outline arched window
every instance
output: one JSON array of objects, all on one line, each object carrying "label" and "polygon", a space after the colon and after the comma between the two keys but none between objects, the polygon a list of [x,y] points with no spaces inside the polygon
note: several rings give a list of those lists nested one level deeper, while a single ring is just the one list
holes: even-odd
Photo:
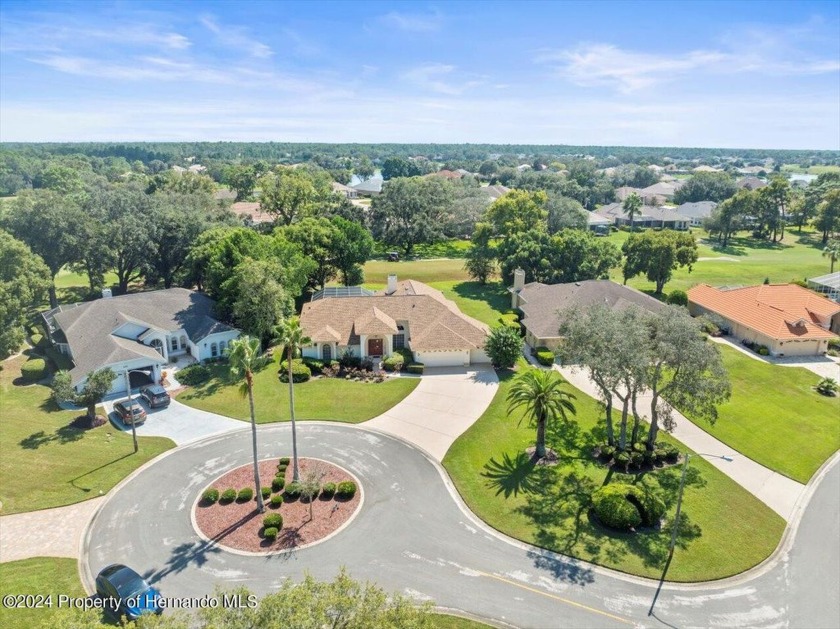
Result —
[{"label": "arched window", "polygon": [[152,347],[162,355],[164,355],[163,344],[161,340],[159,339],[152,339],[151,344],[150,342],[151,347]]},{"label": "arched window", "polygon": [[221,355],[224,355],[224,353],[226,346],[226,342],[224,341],[220,341],[219,346],[219,350]]},{"label": "arched window", "polygon": [[216,342],[211,343],[211,356],[215,358],[216,357],[218,357],[218,346]]}]

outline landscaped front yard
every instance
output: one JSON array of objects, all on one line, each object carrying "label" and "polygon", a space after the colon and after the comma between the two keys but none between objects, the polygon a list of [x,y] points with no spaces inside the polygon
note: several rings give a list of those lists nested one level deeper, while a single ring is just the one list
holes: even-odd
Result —
[{"label": "landscaped front yard", "polygon": [[[419,378],[411,377],[390,378],[381,383],[367,383],[335,378],[321,378],[295,385],[295,399],[296,419],[341,421],[351,423],[358,423],[376,417],[395,405],[409,394],[419,384]],[[201,385],[189,388],[178,396],[178,401],[199,409],[242,420],[250,420],[248,400],[239,394],[239,383],[231,382],[227,364],[211,365],[212,377]],[[278,376],[278,365],[276,360],[255,374],[254,394],[257,423],[285,421],[290,419],[288,383],[280,383]]]},{"label": "landscaped front yard", "polygon": [[175,445],[170,439],[155,437],[141,437],[139,453],[134,454],[131,435],[115,430],[109,423],[91,430],[78,430],[69,424],[84,411],[61,411],[51,399],[49,387],[39,384],[23,386],[14,382],[20,378],[20,367],[28,357],[20,356],[3,362],[0,377],[0,405],[2,412],[0,423],[0,441],[2,448],[0,459],[0,498],[3,515],[66,505],[103,495],[135,469]]},{"label": "landscaped front yard", "polygon": [[[535,431],[525,423],[518,425],[522,412],[508,413],[506,398],[514,374],[500,373],[500,387],[490,407],[478,421],[452,445],[443,462],[467,505],[482,519],[504,533],[548,549],[622,571],[652,578],[660,578],[665,564],[681,470],[679,466],[637,475],[611,473],[590,457],[592,446],[603,440],[602,412],[597,401],[576,390],[576,420],[563,430],[550,433],[548,442],[560,455],[560,465],[534,468],[523,452],[534,441]],[[670,580],[689,581],[716,579],[742,572],[766,558],[775,548],[785,527],[783,519],[728,477],[700,457],[692,458],[687,478],[678,546],[666,578]],[[607,483],[621,481],[650,484],[661,491],[668,508],[665,530],[625,535],[605,529],[590,519],[586,499],[591,491]],[[684,450],[683,445],[663,435]]]},{"label": "landscaped front yard", "polygon": [[751,358],[730,347],[719,345],[732,387],[732,398],[719,407],[719,418],[713,426],[704,421],[696,421],[697,425],[736,450],[761,464],[802,483],[806,483],[827,458],[840,448],[840,397],[827,397],[814,392],[814,387],[821,377],[803,368],[777,366]]},{"label": "landscaped front yard", "polygon": [[53,596],[53,608],[28,608],[24,606],[14,609],[0,604],[0,625],[5,629],[29,629],[33,627],[46,626],[46,622],[58,611],[58,596],[63,595],[75,598],[84,598],[86,595],[80,583],[76,559],[41,557],[4,563],[0,564],[0,583],[2,583],[2,594],[13,594]]}]

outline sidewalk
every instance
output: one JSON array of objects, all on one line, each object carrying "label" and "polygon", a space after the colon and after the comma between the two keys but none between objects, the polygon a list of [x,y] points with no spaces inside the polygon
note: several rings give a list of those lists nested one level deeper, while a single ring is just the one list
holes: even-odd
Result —
[{"label": "sidewalk", "polygon": [[[696,425],[675,409],[673,411],[676,427],[671,434],[694,452],[719,456],[724,455],[733,459],[730,463],[719,458],[705,457],[706,460],[747,490],[789,522],[792,518],[795,506],[800,496],[805,490],[805,486],[765,467],[737,452]],[[586,369],[563,367],[555,365],[554,369],[558,371],[573,385],[595,399],[599,399],[599,391],[586,374]],[[651,394],[645,394],[639,397],[639,408],[641,413],[650,408]],[[616,399],[615,404],[620,408],[620,403]]]}]

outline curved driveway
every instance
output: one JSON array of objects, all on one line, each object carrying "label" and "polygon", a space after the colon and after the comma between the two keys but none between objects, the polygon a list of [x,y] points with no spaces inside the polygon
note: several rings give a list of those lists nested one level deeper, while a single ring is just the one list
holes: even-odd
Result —
[{"label": "curved driveway", "polygon": [[[520,627],[703,626],[839,626],[836,586],[840,577],[836,499],[840,485],[840,465],[831,467],[800,527],[795,548],[761,576],[712,586],[666,586],[659,595],[654,616],[647,616],[657,584],[621,576],[501,538],[463,511],[448,489],[449,482],[435,464],[417,450],[387,435],[341,425],[305,424],[299,426],[299,453],[332,460],[358,475],[366,495],[362,511],[348,528],[324,543],[297,552],[260,558],[230,554],[201,541],[190,525],[190,509],[202,488],[221,473],[250,461],[249,432],[243,431],[195,443],[166,456],[127,482],[109,498],[92,523],[87,535],[82,567],[88,589],[91,575],[114,560],[128,563],[157,583],[166,596],[204,596],[216,586],[244,585],[261,595],[273,590],[286,578],[299,579],[306,571],[318,578],[330,579],[343,564],[357,578],[374,580],[387,589],[398,589],[414,597]],[[261,459],[290,453],[289,425],[260,428]]]}]

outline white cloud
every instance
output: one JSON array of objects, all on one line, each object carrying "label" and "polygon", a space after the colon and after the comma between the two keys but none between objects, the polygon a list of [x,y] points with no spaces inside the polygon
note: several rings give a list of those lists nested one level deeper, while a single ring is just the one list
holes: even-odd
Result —
[{"label": "white cloud", "polygon": [[403,31],[415,33],[429,33],[438,31],[442,28],[444,20],[442,14],[436,11],[432,13],[409,13],[393,11],[381,16],[377,20],[381,25]]},{"label": "white cloud", "polygon": [[[470,89],[480,86],[485,81],[474,79],[468,79],[454,80],[456,67],[452,65],[439,63],[431,63],[416,67],[402,74],[402,79],[418,87],[434,92],[447,95],[459,95]],[[453,79],[446,82],[447,78]]]},{"label": "white cloud", "polygon": [[237,51],[242,52],[256,58],[266,58],[271,57],[274,53],[272,49],[267,45],[254,39],[245,28],[236,26],[226,25],[220,25],[214,16],[210,15],[204,15],[199,18],[200,23],[215,35],[218,41],[224,46]]}]

